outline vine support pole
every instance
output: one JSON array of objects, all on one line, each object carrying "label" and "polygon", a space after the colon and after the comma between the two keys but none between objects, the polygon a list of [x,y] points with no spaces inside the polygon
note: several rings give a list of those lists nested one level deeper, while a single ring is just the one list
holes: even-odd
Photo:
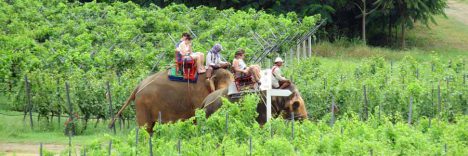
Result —
[{"label": "vine support pole", "polygon": [[226,111],[225,120],[225,135],[228,135],[228,114]]},{"label": "vine support pole", "polygon": [[330,127],[333,127],[335,120],[335,116],[334,112],[335,110],[334,111],[335,105],[335,98],[332,94],[332,99],[330,111],[331,115],[330,123]]},{"label": "vine support pole", "polygon": [[291,137],[293,141],[294,139],[294,126],[295,118],[294,120],[295,116],[294,112],[292,112],[291,120],[292,122],[291,126],[292,130],[292,132]]},{"label": "vine support pole", "polygon": [[366,85],[363,85],[363,94],[364,98],[363,113],[363,120],[366,121],[368,116],[368,101],[367,96]]},{"label": "vine support pole", "polygon": [[30,122],[30,126],[32,130],[34,126],[33,127],[32,111],[31,95],[31,90],[29,81],[26,75],[25,74],[24,80],[25,78],[25,86],[28,102],[28,107]]},{"label": "vine support pole", "polygon": [[[67,81],[65,84],[67,97],[67,101],[69,108],[69,114],[70,122],[68,122],[67,126],[69,135],[74,135],[76,131],[75,128],[73,112],[73,108],[71,103],[69,89],[69,85]],[[70,131],[71,129],[71,133]]]},{"label": "vine support pole", "polygon": [[413,96],[410,96],[409,106],[408,119],[408,125],[411,125],[412,121],[412,111],[413,107],[412,109],[413,101]]},{"label": "vine support pole", "polygon": [[440,82],[439,80],[438,87],[438,111],[436,112],[441,112],[441,91],[440,86]]},{"label": "vine support pole", "polygon": [[305,39],[302,44],[303,56],[303,58],[307,58],[306,44],[306,43]]},{"label": "vine support pole", "polygon": [[109,141],[108,155],[111,156],[112,148],[112,140]]},{"label": "vine support pole", "polygon": [[153,152],[152,143],[152,136],[154,135],[150,135],[149,142],[149,149],[150,147],[149,151],[149,155],[152,156],[153,156]]},{"label": "vine support pole", "polygon": [[250,150],[249,155],[251,156],[252,154],[252,138],[250,135],[249,140],[249,152]]},{"label": "vine support pole", "polygon": [[56,87],[57,91],[56,89],[57,94],[56,92],[57,96],[57,104],[59,108],[58,109],[58,126],[59,128],[61,124],[61,120],[62,108],[60,102],[60,90],[59,85],[60,83],[58,78],[57,81],[57,89]]},{"label": "vine support pole", "polygon": [[139,127],[134,128],[136,129],[135,132],[136,133],[135,138],[135,147],[136,151],[135,149],[135,155],[138,155],[138,145],[139,131]]},{"label": "vine support pole", "polygon": [[312,44],[311,39],[312,41],[311,36],[309,36],[308,39],[308,53],[309,57],[312,57]]},{"label": "vine support pole", "polygon": [[301,43],[297,44],[296,49],[296,57],[298,61],[300,58],[300,44]]},{"label": "vine support pole", "polygon": [[43,145],[44,144],[40,143],[40,153],[39,151],[40,155],[41,156],[43,156]]},{"label": "vine support pole", "polygon": [[[107,86],[107,90],[109,105],[109,116],[113,117],[112,118],[112,121],[114,121],[113,111],[112,102],[111,90],[109,81],[107,81],[106,86]],[[115,126],[110,127],[112,128],[114,135],[116,134],[116,130]]]}]

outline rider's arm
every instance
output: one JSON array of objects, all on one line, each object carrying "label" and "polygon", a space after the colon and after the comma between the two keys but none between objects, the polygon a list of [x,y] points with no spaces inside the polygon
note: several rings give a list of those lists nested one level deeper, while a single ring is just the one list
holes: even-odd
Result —
[{"label": "rider's arm", "polygon": [[282,76],[281,70],[278,68],[272,72],[275,72],[273,74],[277,80],[278,79],[279,81],[283,81],[288,80],[286,78]]},{"label": "rider's arm", "polygon": [[206,67],[208,67],[214,65],[214,63],[212,61],[212,56],[213,56],[211,52],[208,52],[206,56],[205,63],[206,61]]},{"label": "rider's arm", "polygon": [[244,70],[240,69],[239,65],[239,61],[235,59],[234,58],[233,64],[233,68],[235,72],[239,72],[246,73],[246,70]]}]

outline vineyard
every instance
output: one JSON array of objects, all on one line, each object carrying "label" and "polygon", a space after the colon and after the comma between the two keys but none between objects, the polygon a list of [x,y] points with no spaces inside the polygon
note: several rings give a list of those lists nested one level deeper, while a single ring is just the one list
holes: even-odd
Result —
[{"label": "vineyard", "polygon": [[[110,131],[90,144],[82,145],[80,152],[68,149],[60,154],[76,153],[94,155],[147,155],[151,153],[158,155],[373,155],[466,155],[468,144],[468,70],[466,66],[467,55],[442,61],[438,53],[430,53],[427,60],[418,60],[409,55],[397,61],[376,57],[355,61],[322,58],[318,56],[296,59],[287,59],[284,75],[291,79],[299,89],[305,101],[309,119],[302,121],[277,118],[262,126],[255,122],[256,108],[259,98],[250,94],[238,103],[225,102],[221,109],[209,118],[205,118],[204,110],[198,110],[194,118],[170,124],[156,124],[154,135],[150,137],[143,129],[136,129],[122,136],[113,135]],[[194,37],[194,51],[206,52],[216,43],[221,43],[224,49],[223,54],[227,60],[232,60],[235,51],[239,48],[245,49],[248,57],[252,58],[265,49],[256,39],[263,38],[269,43],[307,32],[319,22],[320,16],[308,16],[300,18],[294,13],[275,15],[253,10],[241,11],[231,9],[223,10],[207,7],[190,8],[175,4],[162,8],[155,5],[141,7],[131,2],[99,3],[94,2],[84,3],[61,0],[39,1],[32,0],[14,1],[0,1],[0,22],[5,24],[0,25],[0,94],[6,101],[2,109],[18,112],[26,119],[29,113],[37,114],[36,124],[53,124],[57,119],[61,129],[65,129],[62,123],[71,116],[75,117],[74,124],[78,125],[75,135],[86,135],[89,122],[108,121],[122,105],[136,85],[143,79],[153,73],[166,70],[173,63],[175,42],[179,40],[181,32],[190,32]],[[124,111],[118,123],[128,127],[134,125],[135,111],[132,105]],[[286,56],[295,45],[288,43],[281,45],[277,52],[265,56],[268,60],[278,55]],[[261,68],[270,68],[263,63]]]},{"label": "vineyard", "polygon": [[[69,3],[61,0],[47,1],[41,2],[32,0],[30,1],[4,1],[0,2],[2,10],[0,20],[7,25],[2,25],[1,45],[0,86],[1,92],[6,94],[11,101],[10,108],[19,111],[28,111],[25,77],[27,77],[30,89],[32,107],[33,111],[48,119],[69,112],[66,96],[65,81],[70,84],[71,99],[74,109],[79,111],[82,119],[87,120],[91,118],[107,118],[111,115],[106,96],[108,92],[106,84],[110,83],[110,92],[113,97],[113,110],[120,108],[123,102],[141,79],[156,71],[164,70],[171,64],[174,57],[174,50],[175,42],[179,40],[181,32],[191,32],[195,34],[194,45],[194,51],[206,52],[216,43],[221,43],[226,50],[225,55],[227,59],[232,59],[235,51],[239,48],[246,49],[247,55],[251,55],[260,50],[262,45],[255,44],[252,34],[245,32],[253,32],[261,37],[274,36],[281,39],[289,35],[304,32],[314,25],[319,17],[305,17],[300,24],[297,16],[293,13],[277,16],[251,10],[247,12],[231,10],[220,11],[209,7],[188,8],[182,5],[174,5],[163,8],[152,6],[148,8],[142,8],[132,3],[114,3],[110,5],[103,3]],[[127,118],[135,116],[133,111],[125,111],[123,117]]]}]

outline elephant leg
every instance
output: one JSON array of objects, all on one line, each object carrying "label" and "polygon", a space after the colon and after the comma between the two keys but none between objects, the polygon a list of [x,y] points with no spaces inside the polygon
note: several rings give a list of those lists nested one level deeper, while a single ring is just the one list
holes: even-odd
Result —
[{"label": "elephant leg", "polygon": [[139,127],[143,126],[147,126],[146,127],[147,132],[151,134],[153,130],[152,129],[154,125],[154,120],[152,116],[151,111],[145,105],[141,104],[142,105],[137,104],[136,107],[136,109],[137,123]]}]

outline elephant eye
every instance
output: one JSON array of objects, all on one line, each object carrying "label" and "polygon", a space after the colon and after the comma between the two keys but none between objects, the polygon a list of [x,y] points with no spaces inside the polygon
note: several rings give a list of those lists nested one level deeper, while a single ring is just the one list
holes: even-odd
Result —
[{"label": "elephant eye", "polygon": [[298,109],[300,105],[299,101],[295,101],[292,105],[292,108],[294,111],[298,111],[296,110]]}]

